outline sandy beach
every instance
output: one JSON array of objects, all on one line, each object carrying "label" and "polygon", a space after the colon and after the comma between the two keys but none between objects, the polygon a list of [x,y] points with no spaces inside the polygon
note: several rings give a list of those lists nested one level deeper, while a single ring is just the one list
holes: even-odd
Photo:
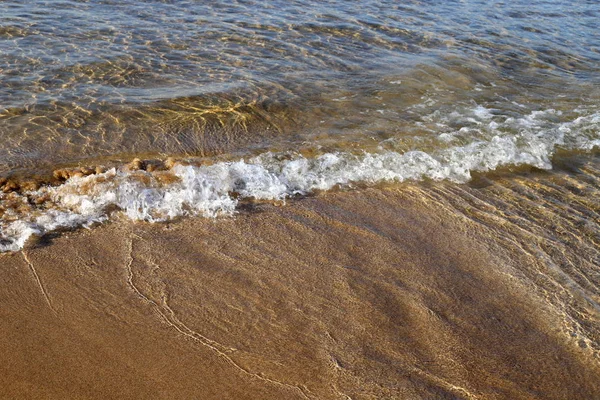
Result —
[{"label": "sandy beach", "polygon": [[[125,398],[279,399],[284,398],[335,399],[416,398],[481,399],[590,399],[600,397],[598,349],[585,343],[598,343],[598,311],[580,307],[577,314],[557,305],[561,299],[577,295],[552,289],[552,282],[534,278],[541,271],[538,257],[516,244],[509,246],[510,223],[485,224],[452,211],[434,194],[455,190],[475,193],[479,190],[442,183],[434,187],[403,185],[330,193],[289,201],[286,205],[248,204],[234,217],[216,219],[191,218],[166,224],[135,223],[124,220],[47,239],[20,252],[2,255],[0,350],[1,358],[0,398],[90,399]],[[573,314],[584,330],[579,337],[569,329]]]},{"label": "sandy beach", "polygon": [[600,400],[600,2],[596,1],[331,1],[235,0],[193,1],[1,0],[0,11],[0,399],[133,399],[532,400]]}]

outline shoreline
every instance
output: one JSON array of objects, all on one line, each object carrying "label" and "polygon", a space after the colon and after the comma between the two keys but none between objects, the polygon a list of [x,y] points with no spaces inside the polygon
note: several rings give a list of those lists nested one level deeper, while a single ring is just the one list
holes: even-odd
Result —
[{"label": "shoreline", "polygon": [[[583,340],[568,333],[571,315],[546,296],[553,285],[530,277],[544,272],[534,254],[509,247],[491,224],[487,226],[455,212],[435,199],[435,189],[406,184],[319,195],[292,201],[283,207],[265,204],[250,205],[233,218],[189,218],[165,224],[136,223],[123,220],[61,235],[49,243],[0,257],[4,272],[0,295],[3,317],[0,348],[5,360],[0,380],[0,396],[15,398],[261,398],[484,398],[591,398],[599,395],[598,331],[593,310],[579,314]],[[433,188],[455,190],[458,185],[444,184]],[[565,294],[557,290],[556,299]]]}]

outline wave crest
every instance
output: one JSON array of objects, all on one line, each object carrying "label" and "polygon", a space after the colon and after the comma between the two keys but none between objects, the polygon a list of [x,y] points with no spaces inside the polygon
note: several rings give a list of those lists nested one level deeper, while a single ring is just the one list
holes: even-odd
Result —
[{"label": "wave crest", "polygon": [[[42,188],[21,194],[12,193],[14,203],[40,204],[22,211],[15,206],[5,212],[0,223],[0,251],[15,251],[21,249],[30,237],[59,229],[86,226],[107,220],[112,214],[118,212],[133,220],[162,221],[188,215],[200,215],[210,217],[233,214],[242,199],[279,200],[320,190],[329,190],[337,186],[346,188],[354,183],[375,183],[385,181],[449,180],[460,183],[468,181],[473,171],[484,172],[504,166],[528,165],[543,169],[551,169],[551,158],[557,147],[573,150],[590,150],[600,145],[600,114],[592,114],[556,126],[552,129],[522,129],[516,134],[502,133],[485,140],[475,140],[465,145],[449,147],[434,152],[410,151],[403,153],[382,149],[377,153],[354,154],[347,152],[328,153],[312,158],[307,158],[297,154],[266,153],[250,159],[233,162],[221,162],[210,165],[176,165],[167,173],[173,175],[167,182],[155,173],[114,168],[104,173],[81,177],[72,177],[60,186]],[[489,120],[489,116],[480,110],[480,114]],[[520,124],[528,123],[523,119]]]}]

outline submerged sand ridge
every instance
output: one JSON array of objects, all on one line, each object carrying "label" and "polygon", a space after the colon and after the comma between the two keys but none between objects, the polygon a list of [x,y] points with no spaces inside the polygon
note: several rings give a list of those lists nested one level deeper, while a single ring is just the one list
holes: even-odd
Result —
[{"label": "submerged sand ridge", "polygon": [[598,241],[597,164],[593,159],[573,172],[539,173],[477,181],[478,187],[452,184],[402,185],[332,193],[292,201],[282,208],[264,204],[248,205],[236,217],[211,220],[196,218],[165,224],[118,222],[56,238],[51,243],[1,257],[4,282],[0,288],[3,318],[0,346],[4,359],[0,388],[4,398],[371,398],[557,399],[598,397],[600,338],[598,304]]}]

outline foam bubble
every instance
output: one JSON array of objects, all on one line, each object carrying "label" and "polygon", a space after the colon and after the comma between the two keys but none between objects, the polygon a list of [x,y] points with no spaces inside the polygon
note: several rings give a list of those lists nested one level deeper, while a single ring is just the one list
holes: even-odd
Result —
[{"label": "foam bubble", "polygon": [[[600,145],[600,114],[583,115],[569,122],[549,125],[546,118],[557,113],[553,110],[534,113],[518,120],[506,118],[502,121],[495,121],[492,111],[477,107],[473,113],[475,119],[486,122],[487,135],[475,135],[467,144],[441,148],[433,152],[411,151],[402,153],[383,149],[377,153],[352,154],[347,152],[327,153],[314,158],[306,158],[299,155],[266,153],[254,158],[232,162],[222,162],[207,166],[177,165],[171,171],[176,178],[166,185],[150,172],[112,169],[104,173],[82,177],[72,177],[60,186],[43,188],[21,195],[30,198],[50,198],[50,203],[24,214],[12,214],[0,222],[0,251],[15,251],[21,249],[30,237],[59,229],[86,226],[107,220],[115,211],[133,220],[162,221],[188,215],[200,215],[208,217],[233,214],[240,199],[280,200],[318,190],[329,190],[337,186],[346,187],[354,183],[369,183],[426,179],[441,180],[446,179],[461,183],[470,180],[472,171],[489,171],[506,165],[529,165],[544,169],[552,168],[551,158],[557,146],[572,149],[588,150]],[[497,130],[500,125],[512,127],[513,133]]]}]

